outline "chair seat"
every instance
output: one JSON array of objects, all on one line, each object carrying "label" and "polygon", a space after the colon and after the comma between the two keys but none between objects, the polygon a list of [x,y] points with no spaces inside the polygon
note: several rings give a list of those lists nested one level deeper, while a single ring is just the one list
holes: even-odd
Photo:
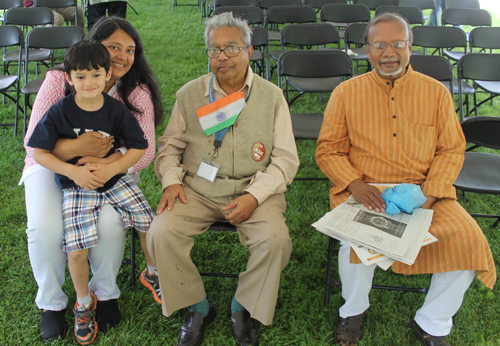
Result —
[{"label": "chair seat", "polygon": [[352,60],[368,60],[368,56],[366,50],[366,48],[362,47],[355,47],[353,48],[349,48],[350,51],[357,54],[357,55],[348,55],[350,56]]},{"label": "chair seat", "polygon": [[260,50],[256,49],[255,50],[254,49],[250,58],[250,61],[259,61],[263,60],[263,54]]},{"label": "chair seat", "polygon": [[292,126],[295,139],[308,139],[317,140],[323,121],[323,113],[299,113],[295,114],[291,114]]},{"label": "chair seat", "polygon": [[287,77],[290,85],[297,90],[302,92],[319,93],[323,93],[332,92],[338,85],[345,80],[341,77],[314,78],[298,77]]},{"label": "chair seat", "polygon": [[[472,86],[471,86],[464,80],[461,81],[462,87],[462,93],[465,94],[474,94],[475,90]],[[459,92],[458,80],[455,78],[454,77],[453,84],[453,94],[458,94]],[[449,90],[449,86],[448,82],[441,82],[446,86]]]},{"label": "chair seat", "polygon": [[280,50],[277,50],[273,51],[269,51],[269,54],[272,59],[276,61],[278,61],[279,57],[282,55],[282,51]]},{"label": "chair seat", "polygon": [[278,31],[269,31],[269,41],[280,41],[280,37],[281,33],[278,29]]},{"label": "chair seat", "polygon": [[[451,51],[445,50],[443,53],[445,56],[452,60],[456,61],[460,60],[460,59],[465,53],[462,51]],[[412,53],[413,55],[413,52]]]},{"label": "chair seat", "polygon": [[28,82],[21,90],[22,93],[26,95],[30,95],[37,94],[43,82],[43,79],[36,79]]},{"label": "chair seat", "polygon": [[498,81],[484,81],[476,80],[475,82],[478,86],[486,91],[486,92],[494,94],[500,94],[500,82]]},{"label": "chair seat", "polygon": [[493,194],[500,194],[500,175],[497,173],[500,172],[500,156],[493,154],[473,152],[466,152],[464,163],[459,175],[455,181],[454,186],[459,189],[467,192],[471,192]]},{"label": "chair seat", "polygon": [[0,91],[5,91],[9,88],[13,86],[16,82],[17,80],[17,76],[12,76],[7,75],[3,76],[0,76]]},{"label": "chair seat", "polygon": [[[32,49],[34,50],[29,50],[28,55],[28,60],[31,61],[43,61],[49,59],[51,56],[51,51],[47,49]],[[6,53],[3,58],[3,61],[8,62],[17,62],[19,58],[19,50],[11,50],[7,52]],[[22,55],[22,59],[24,62],[25,58],[25,53],[23,49]]]}]

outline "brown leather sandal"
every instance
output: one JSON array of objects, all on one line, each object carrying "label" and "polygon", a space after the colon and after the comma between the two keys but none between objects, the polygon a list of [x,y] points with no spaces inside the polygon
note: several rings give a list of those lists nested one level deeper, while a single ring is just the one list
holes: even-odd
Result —
[{"label": "brown leather sandal", "polygon": [[351,316],[346,318],[341,318],[336,330],[335,335],[335,343],[344,346],[356,346],[357,342],[361,339],[362,335],[363,324],[366,318],[366,311],[361,314],[355,316]]},{"label": "brown leather sandal", "polygon": [[413,330],[418,337],[423,343],[424,345],[429,346],[450,346],[452,345],[448,342],[446,337],[444,336],[441,337],[433,336],[424,331],[416,322],[414,319],[411,324],[411,326]]}]

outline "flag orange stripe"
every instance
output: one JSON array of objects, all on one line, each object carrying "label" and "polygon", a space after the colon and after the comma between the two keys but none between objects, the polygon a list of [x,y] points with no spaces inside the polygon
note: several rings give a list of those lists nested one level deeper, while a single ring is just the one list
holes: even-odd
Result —
[{"label": "flag orange stripe", "polygon": [[196,110],[197,113],[199,119],[200,118],[207,115],[212,113],[244,97],[242,92],[238,92],[227,96],[214,102],[207,105]]}]

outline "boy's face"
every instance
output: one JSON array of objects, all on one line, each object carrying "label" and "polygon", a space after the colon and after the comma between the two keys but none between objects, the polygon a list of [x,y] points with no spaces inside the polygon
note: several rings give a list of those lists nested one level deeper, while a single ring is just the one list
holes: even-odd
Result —
[{"label": "boy's face", "polygon": [[105,87],[106,81],[110,80],[111,74],[111,69],[106,73],[105,69],[102,67],[97,70],[72,70],[69,77],[66,73],[65,75],[67,80],[70,85],[74,87],[79,97],[86,99],[90,99],[98,97],[101,94]]}]

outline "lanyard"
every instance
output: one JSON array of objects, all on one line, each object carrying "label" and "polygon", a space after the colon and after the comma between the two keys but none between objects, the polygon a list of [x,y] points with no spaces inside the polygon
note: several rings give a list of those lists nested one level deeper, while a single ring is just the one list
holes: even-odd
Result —
[{"label": "lanyard", "polygon": [[[218,148],[221,146],[223,138],[229,127],[227,127],[215,133],[214,150],[214,156],[212,157],[216,158],[218,153]],[[215,101],[214,95],[213,93],[214,75],[213,73],[210,80],[209,89],[209,97],[210,103],[216,102]],[[251,94],[252,89],[251,87],[245,100],[245,102],[247,102]]]}]

